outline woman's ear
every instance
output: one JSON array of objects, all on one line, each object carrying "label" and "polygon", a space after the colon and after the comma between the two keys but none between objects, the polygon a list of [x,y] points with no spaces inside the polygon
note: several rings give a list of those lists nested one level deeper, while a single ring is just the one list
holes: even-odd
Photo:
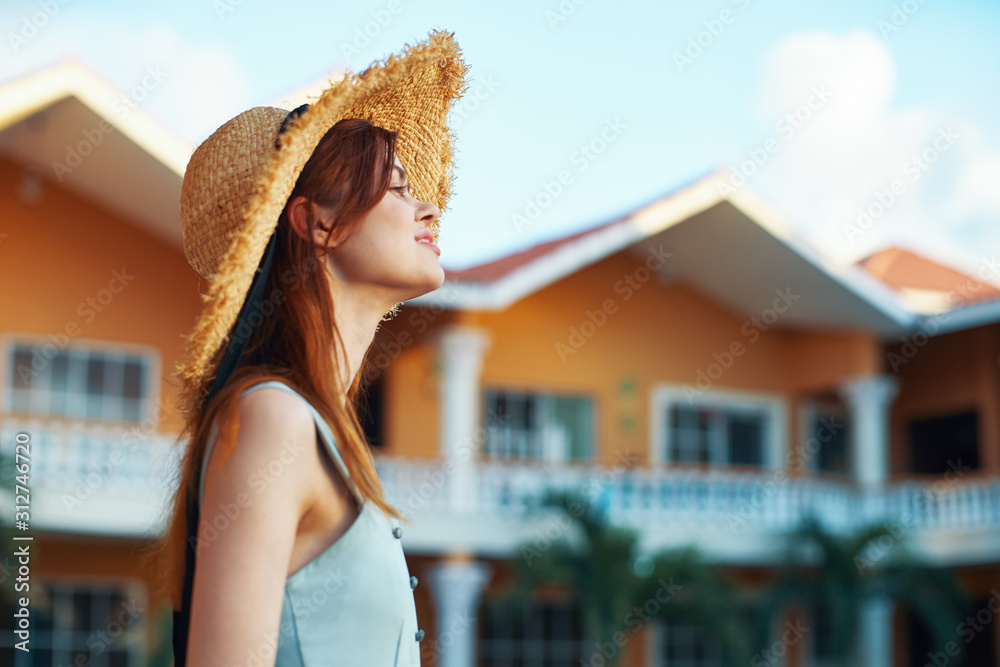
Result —
[{"label": "woman's ear", "polygon": [[[334,247],[328,244],[329,233],[332,224],[325,208],[317,205],[306,197],[299,194],[288,203],[287,215],[289,223],[294,231],[302,238],[310,241],[315,245],[322,247]],[[310,228],[311,219],[313,223]]]}]

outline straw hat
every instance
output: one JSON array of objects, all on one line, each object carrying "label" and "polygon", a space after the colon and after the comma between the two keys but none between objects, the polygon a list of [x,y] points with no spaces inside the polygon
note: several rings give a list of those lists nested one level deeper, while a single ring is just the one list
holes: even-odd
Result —
[{"label": "straw hat", "polygon": [[[248,296],[259,263],[263,268],[266,249],[268,265],[272,238],[281,213],[306,162],[325,133],[341,119],[358,118],[398,133],[396,153],[406,169],[415,198],[436,204],[444,213],[451,193],[453,136],[446,119],[452,104],[467,90],[466,67],[452,32],[432,30],[427,39],[382,62],[373,62],[363,73],[350,75],[332,84],[298,116],[280,108],[258,107],[245,111],[223,125],[194,151],[183,179],[180,208],[184,251],[191,266],[209,282],[209,291],[201,296],[205,305],[186,343],[186,358],[175,370],[182,385],[178,405],[185,420],[199,411],[206,397],[201,389],[219,369],[222,350]],[[430,229],[438,239],[438,222]]]}]

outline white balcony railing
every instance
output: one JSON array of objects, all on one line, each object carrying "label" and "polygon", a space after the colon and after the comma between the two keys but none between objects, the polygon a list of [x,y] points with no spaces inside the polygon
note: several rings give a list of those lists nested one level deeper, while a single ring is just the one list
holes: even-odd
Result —
[{"label": "white balcony railing", "polygon": [[175,484],[182,448],[173,444],[175,439],[137,425],[133,427],[116,427],[105,423],[5,418],[0,425],[0,448],[8,458],[14,455],[17,433],[26,433],[30,437],[29,468],[29,525],[31,529],[135,536],[155,534],[161,527],[164,512]]},{"label": "white balcony railing", "polygon": [[[754,539],[764,544],[798,526],[804,517],[812,514],[830,529],[844,534],[876,522],[896,522],[910,536],[928,541],[942,559],[966,557],[1000,559],[1000,478],[973,477],[892,483],[873,491],[863,491],[852,483],[806,477],[789,477],[775,470],[756,473],[721,470],[698,471],[664,468],[477,462],[462,470],[443,461],[380,457],[376,463],[388,498],[413,524],[409,547],[430,552],[462,547],[497,553],[514,548],[519,541],[534,535],[527,514],[550,488],[576,491],[604,506],[616,523],[634,526],[652,543],[706,540],[722,550],[747,550]],[[176,438],[137,428],[117,428],[108,424],[6,419],[0,425],[0,447],[10,457],[18,431],[30,434],[31,528],[130,536],[153,535],[161,529],[177,477],[183,447],[174,444]]]},{"label": "white balcony railing", "polygon": [[[468,483],[457,484],[460,473],[441,462],[383,457],[377,464],[387,496],[405,515],[419,521],[430,512],[455,523],[462,515],[517,523],[524,520],[528,509],[537,505],[548,488],[576,491],[600,503],[616,523],[633,526],[655,542],[657,534],[681,536],[666,542],[699,541],[699,536],[714,535],[716,544],[745,538],[770,540],[799,526],[811,514],[830,530],[844,535],[874,524],[891,523],[893,530],[916,539],[935,542],[941,559],[960,556],[939,549],[949,538],[955,549],[965,548],[970,559],[985,557],[1000,561],[1000,477],[891,483],[873,490],[863,490],[852,483],[812,477],[789,477],[775,470],[759,473],[710,470],[632,468],[628,470],[589,466],[550,466],[482,462],[468,468]],[[966,536],[979,540],[973,549]]]}]

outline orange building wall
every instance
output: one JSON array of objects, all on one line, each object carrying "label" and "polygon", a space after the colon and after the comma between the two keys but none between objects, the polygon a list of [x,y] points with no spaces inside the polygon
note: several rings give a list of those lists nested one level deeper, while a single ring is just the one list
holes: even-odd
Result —
[{"label": "orange building wall", "polygon": [[891,417],[892,441],[892,470],[897,473],[908,470],[909,460],[906,426],[909,421],[917,417],[976,409],[979,415],[980,474],[1000,474],[1000,344],[1000,324],[940,335],[912,347],[900,343],[887,348],[885,372],[894,374],[901,382],[900,392],[894,402]]},{"label": "orange building wall", "polygon": [[[181,249],[169,246],[132,223],[46,179],[43,198],[37,205],[24,204],[19,194],[21,168],[8,161],[0,161],[0,218],[5,236],[0,243],[0,277],[6,289],[0,291],[0,334],[20,333],[39,334],[45,342],[50,334],[67,342],[110,341],[151,346],[160,351],[163,379],[158,388],[161,419],[157,429],[163,433],[176,433],[182,427],[173,408],[176,394],[170,377],[182,351],[183,337],[193,325],[200,306],[199,277],[187,263]],[[107,287],[117,269],[132,277],[122,289],[98,312],[85,302]]]},{"label": "orange building wall", "polygon": [[[663,286],[653,278],[628,291],[619,281],[642,264],[631,254],[623,251],[561,280],[501,311],[456,314],[452,320],[442,317],[416,339],[429,342],[401,352],[391,368],[392,387],[386,410],[395,421],[386,434],[391,452],[404,455],[438,456],[439,415],[427,391],[426,375],[436,353],[430,341],[439,322],[458,320],[485,328],[493,340],[484,357],[481,385],[589,394],[594,402],[598,460],[612,466],[619,452],[637,456],[639,464],[649,462],[649,401],[653,384],[661,382],[696,384],[716,361],[738,342],[744,351],[706,388],[780,394],[789,401],[789,433],[796,433],[794,401],[805,392],[832,389],[843,376],[874,373],[881,366],[878,342],[866,333],[793,332],[773,328],[748,335],[743,327],[749,320],[682,282]],[[589,336],[574,340],[571,335],[602,308],[607,311],[601,324]],[[413,328],[401,321],[393,333]]]},{"label": "orange building wall", "polygon": [[406,307],[393,319],[385,323],[377,333],[370,358],[375,372],[382,373],[385,382],[383,431],[385,441],[384,450],[386,455],[434,459],[440,456],[440,407],[441,375],[436,345],[434,340],[443,325],[456,321],[458,314],[441,309]]}]

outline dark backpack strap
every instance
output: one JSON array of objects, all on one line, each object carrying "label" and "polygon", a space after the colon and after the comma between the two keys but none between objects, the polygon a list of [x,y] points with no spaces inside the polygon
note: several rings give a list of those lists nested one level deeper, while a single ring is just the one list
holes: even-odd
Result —
[{"label": "dark backpack strap", "polygon": [[[210,390],[202,406],[202,419],[204,419],[205,409],[236,369],[244,354],[250,335],[241,333],[245,330],[253,331],[252,316],[262,309],[262,302],[277,241],[277,227],[276,223],[255,273],[233,330],[240,333],[231,338],[222,357]],[[187,540],[185,550],[185,562],[184,585],[181,609],[173,611],[173,631],[172,636],[175,667],[183,667],[186,663],[186,652],[190,618],[191,600],[193,585],[199,509],[197,498],[187,493]],[[309,105],[303,105],[290,113],[288,117],[295,117],[304,111]],[[199,479],[201,466],[208,463],[203,461],[195,469],[195,479]]]},{"label": "dark backpack strap", "polygon": [[191,602],[195,565],[197,534],[197,529],[199,521],[199,510],[197,503],[193,502],[191,494],[188,492],[186,501],[187,534],[185,548],[185,562],[184,579],[181,609],[173,611],[173,632],[172,636],[174,659],[174,667],[184,667],[186,663],[186,652],[189,633]]}]

